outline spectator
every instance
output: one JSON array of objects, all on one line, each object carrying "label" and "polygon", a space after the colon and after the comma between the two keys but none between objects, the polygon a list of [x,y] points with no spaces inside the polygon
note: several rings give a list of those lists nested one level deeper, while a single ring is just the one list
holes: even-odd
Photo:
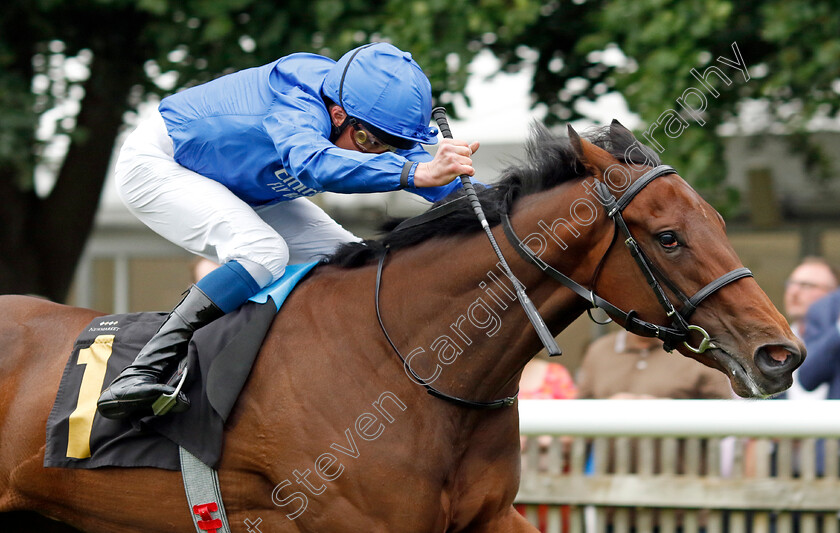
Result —
[{"label": "spectator", "polygon": [[[816,302],[809,308],[804,321],[804,333],[803,338],[808,354],[799,371],[799,379],[802,386],[807,390],[811,391],[824,384],[828,386],[827,399],[840,399],[840,290],[836,290]],[[816,469],[818,477],[825,473],[825,441],[821,439],[816,442]]]},{"label": "spectator", "polygon": [[[835,269],[824,259],[820,257],[811,256],[803,259],[801,263],[792,271],[785,283],[784,302],[784,310],[794,333],[801,338],[803,337],[803,324],[806,314],[813,303],[822,298],[838,287],[839,278]],[[794,373],[794,381],[790,389],[784,393],[780,397],[793,400],[808,399],[825,399],[828,392],[828,385],[824,383],[814,388],[813,393],[800,386],[799,368]]]},{"label": "spectator", "polygon": [[[519,399],[574,399],[577,393],[575,384],[569,372],[563,365],[538,358],[534,358],[524,367],[520,381],[520,390],[518,395]],[[543,470],[547,467],[545,463],[551,442],[552,437],[547,435],[538,436],[539,453],[537,470]],[[543,533],[548,530],[548,520],[549,506],[541,503],[537,508],[537,524],[533,524]],[[568,506],[563,506],[560,511],[564,531],[568,530],[570,511]],[[569,451],[570,440],[561,438],[561,442],[564,455],[568,455]],[[526,516],[526,505],[518,504],[516,508],[521,515]],[[523,436],[521,443],[524,451],[527,439]],[[523,469],[529,465],[524,464]],[[568,465],[568,460],[563,462]]]},{"label": "spectator", "polygon": [[[525,365],[520,380],[520,389],[518,395],[518,399],[575,399],[577,395],[577,388],[568,370],[561,364],[538,358],[534,358]],[[551,443],[551,436],[540,436],[538,440],[541,450],[545,451]],[[521,444],[525,446],[524,436]]]},{"label": "spectator", "polygon": [[[788,392],[788,399],[798,399],[804,397],[804,391],[815,391],[818,395],[816,399],[840,399],[840,325],[837,320],[840,315],[840,291],[836,290],[840,278],[835,270],[824,260],[817,258],[806,258],[800,266],[794,271],[786,284],[785,304],[791,323],[793,331],[803,339],[807,352],[807,356],[801,367],[794,372],[794,384]],[[819,438],[816,442],[816,474],[821,477],[825,472],[825,441]],[[798,295],[799,301],[791,296],[794,306],[794,311],[788,311],[788,292],[793,286],[805,294]],[[797,452],[794,467],[795,473],[799,473],[801,458]],[[801,385],[803,392],[797,394],[797,389]],[[809,270],[801,270],[808,265]]]},{"label": "spectator", "polygon": [[602,336],[591,344],[584,356],[578,376],[578,397],[589,399],[643,399],[662,398],[685,399],[732,399],[732,391],[726,376],[719,372],[680,355],[666,353],[659,339],[642,337],[622,331]]},{"label": "spectator", "polygon": [[540,358],[533,358],[525,367],[521,375],[519,397],[521,399],[572,399],[576,397],[576,386],[568,370],[561,364],[547,361]]},{"label": "spectator", "polygon": [[828,385],[827,399],[840,399],[840,290],[835,290],[812,305],[806,314],[803,339],[808,351],[808,355],[799,370],[800,383],[807,390],[813,390],[823,383]]},{"label": "spectator", "polygon": [[[734,397],[726,375],[679,354],[665,352],[660,339],[637,336],[622,330],[602,337],[593,342],[584,355],[578,375],[578,397],[584,399],[729,399]],[[638,442],[633,438],[630,442],[630,473],[638,472]],[[605,467],[605,472],[616,472],[615,446],[617,442],[609,442],[609,450]],[[614,528],[615,510],[607,508],[603,519],[608,532]],[[591,474],[597,471],[594,448],[590,452],[586,471]],[[679,440],[678,471],[682,471],[682,458],[684,454],[684,442]],[[598,518],[587,510],[586,521],[594,528]],[[635,510],[629,509],[630,530],[635,530]],[[654,464],[660,464],[659,453],[655,453]],[[654,528],[658,531],[658,517],[654,516]],[[678,513],[675,518],[679,522],[682,518]]]}]

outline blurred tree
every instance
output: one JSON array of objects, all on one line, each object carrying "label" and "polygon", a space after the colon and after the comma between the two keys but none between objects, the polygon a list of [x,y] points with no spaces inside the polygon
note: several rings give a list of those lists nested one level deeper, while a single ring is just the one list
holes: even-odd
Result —
[{"label": "blurred tree", "polygon": [[[724,123],[736,124],[746,101],[762,109],[750,130],[789,133],[796,151],[803,153],[815,176],[824,177],[830,170],[824,155],[804,140],[806,123],[817,117],[836,117],[840,101],[840,8],[835,0],[587,0],[562,1],[552,0],[543,3],[539,17],[512,41],[497,42],[490,47],[501,58],[505,69],[519,69],[525,61],[535,61],[533,80],[534,100],[549,105],[548,123],[580,118],[579,104],[616,90],[625,97],[631,110],[641,115],[646,130],[657,121],[661,125],[650,135],[663,147],[662,159],[677,168],[720,207],[732,205],[731,193],[724,185],[723,145],[715,130]],[[676,102],[692,86],[706,94],[707,104],[705,111],[693,117]],[[713,96],[691,72],[702,74],[715,65],[730,79],[730,85],[712,73],[710,85],[720,94]],[[718,58],[735,60],[734,42],[747,65],[749,80]],[[668,110],[678,111],[687,124],[681,131],[676,122],[669,137],[663,128]],[[685,95],[685,101],[699,108],[700,97]],[[523,57],[513,44],[536,51]]]},{"label": "blurred tree", "polygon": [[[815,116],[836,116],[840,102],[840,11],[833,0],[525,0],[289,0],[283,3],[261,0],[6,0],[0,19],[0,196],[5,200],[0,206],[0,293],[37,293],[59,301],[65,299],[75,266],[90,231],[115,138],[140,101],[152,93],[160,95],[296,51],[310,51],[334,57],[363,42],[386,39],[413,53],[430,77],[441,103],[465,87],[468,62],[485,47],[500,56],[507,71],[534,61],[533,100],[547,104],[549,124],[581,117],[579,103],[619,91],[647,125],[661,123],[650,135],[663,149],[663,160],[676,166],[721,208],[732,202],[723,184],[722,144],[715,131],[722,123],[734,123],[746,100],[764,105],[769,122],[758,129],[783,126],[814,168],[827,170],[825,157],[805,142],[804,125]],[[702,86],[691,70],[702,73],[717,64],[733,83],[711,82],[718,94],[708,97],[704,112],[692,115],[676,104],[688,88]],[[55,165],[56,183],[48,193],[36,194],[33,178],[37,166],[49,162],[48,150],[66,145],[66,156]],[[735,60],[734,42],[746,64],[748,78],[718,62],[720,57]],[[678,111],[687,126],[675,121],[668,136],[664,128],[668,110]]]},{"label": "blurred tree", "polygon": [[[0,199],[0,249],[0,293],[34,293],[59,301],[65,300],[75,268],[91,228],[114,144],[125,118],[131,123],[137,105],[153,92],[160,95],[242,68],[259,65],[295,51],[312,51],[336,58],[348,49],[370,40],[388,40],[412,53],[429,74],[436,94],[463,90],[467,65],[489,35],[514,36],[537,15],[535,3],[529,0],[483,0],[477,3],[464,0],[288,0],[284,2],[257,0],[6,0],[0,18]],[[49,169],[51,149],[67,154],[52,165],[56,182],[46,194],[35,191],[35,169]]]}]

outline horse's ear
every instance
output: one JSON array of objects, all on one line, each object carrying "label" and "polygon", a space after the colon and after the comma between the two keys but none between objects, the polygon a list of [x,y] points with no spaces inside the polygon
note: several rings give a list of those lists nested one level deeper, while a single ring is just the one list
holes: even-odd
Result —
[{"label": "horse's ear", "polygon": [[617,119],[613,119],[610,125],[610,134],[612,138],[631,138],[634,142],[636,139],[632,132],[621,124]]},{"label": "horse's ear", "polygon": [[578,157],[583,158],[583,150],[582,141],[579,135],[574,129],[570,123],[567,126],[568,137],[575,152]]},{"label": "horse's ear", "polygon": [[608,152],[586,140],[581,138],[571,125],[567,125],[567,130],[571,145],[582,164],[592,170],[598,170],[602,172],[612,165],[616,163],[616,159]]}]

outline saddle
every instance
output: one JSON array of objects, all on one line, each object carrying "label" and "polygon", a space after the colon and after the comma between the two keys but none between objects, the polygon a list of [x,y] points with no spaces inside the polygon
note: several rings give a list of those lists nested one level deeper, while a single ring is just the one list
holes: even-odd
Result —
[{"label": "saddle", "polygon": [[216,467],[221,459],[224,425],[249,375],[264,338],[283,302],[294,287],[317,263],[288,266],[285,277],[259,293],[237,310],[196,331],[189,344],[183,389],[192,404],[189,410],[160,417],[149,416],[137,419],[112,420],[96,415],[96,400],[103,389],[129,364],[166,318],[166,313],[148,312],[102,316],[93,320],[77,338],[65,369],[47,424],[44,466],[88,469],[108,466],[161,468],[180,471],[179,446],[208,466]]}]

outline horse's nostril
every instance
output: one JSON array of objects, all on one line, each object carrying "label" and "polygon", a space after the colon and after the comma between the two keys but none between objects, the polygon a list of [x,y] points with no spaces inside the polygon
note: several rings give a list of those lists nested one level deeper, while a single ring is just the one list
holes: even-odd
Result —
[{"label": "horse's nostril", "polygon": [[785,362],[791,355],[788,350],[780,346],[768,346],[770,347],[765,347],[765,349],[770,358],[780,364]]},{"label": "horse's nostril", "polygon": [[787,347],[779,345],[766,345],[757,349],[754,357],[756,364],[763,373],[775,375],[781,374],[795,367],[800,359],[799,355],[794,351]]}]

